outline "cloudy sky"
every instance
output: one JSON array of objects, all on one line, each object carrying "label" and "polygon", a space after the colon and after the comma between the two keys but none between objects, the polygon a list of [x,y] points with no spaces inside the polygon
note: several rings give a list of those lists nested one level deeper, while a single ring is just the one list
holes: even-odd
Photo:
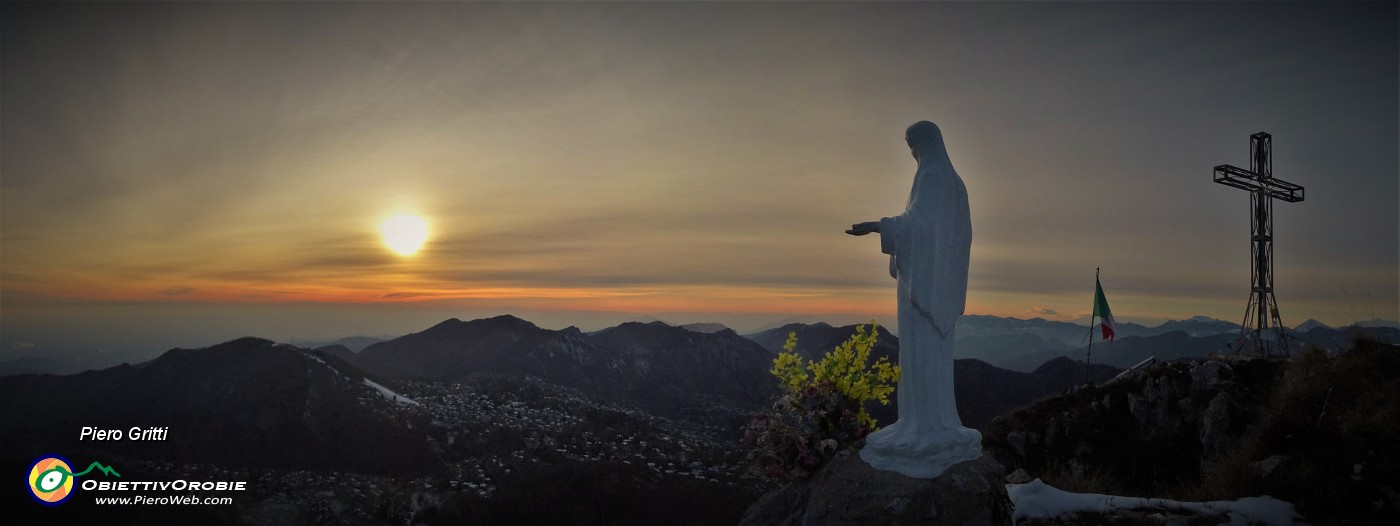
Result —
[{"label": "cloudy sky", "polygon": [[[181,328],[209,338],[253,333],[275,338],[402,334],[444,319],[515,311],[548,327],[596,325],[646,314],[676,322],[716,320],[751,328],[797,314],[890,317],[895,293],[876,239],[843,235],[848,225],[902,212],[915,167],[901,136],[906,125],[925,118],[942,126],[954,164],[969,188],[974,228],[968,313],[1073,320],[1088,316],[1096,266],[1118,318],[1151,323],[1198,314],[1240,320],[1249,288],[1248,195],[1210,181],[1215,164],[1247,165],[1250,133],[1273,133],[1275,177],[1306,186],[1306,201],[1275,206],[1277,294],[1285,324],[1398,317],[1397,153],[1400,94],[1396,4],[905,3],[617,4],[278,3],[42,5],[3,5],[0,174],[0,334]],[[386,248],[378,225],[395,214],[418,214],[429,224],[423,249],[405,257]]]}]

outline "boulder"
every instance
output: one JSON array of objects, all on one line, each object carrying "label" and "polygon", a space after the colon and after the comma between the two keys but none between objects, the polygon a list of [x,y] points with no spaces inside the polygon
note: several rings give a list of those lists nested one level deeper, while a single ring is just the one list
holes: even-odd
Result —
[{"label": "boulder", "polygon": [[749,508],[740,521],[741,526],[883,525],[888,526],[918,525],[939,526],[997,526],[1010,524],[1010,504],[1002,478],[1006,469],[988,455],[950,466],[940,477],[932,479],[913,479],[894,472],[874,469],[850,451],[842,451],[807,481],[795,482],[767,494]]},{"label": "boulder", "polygon": [[1220,388],[1233,374],[1233,369],[1228,363],[1218,360],[1207,360],[1192,367],[1190,371],[1191,379],[1191,390],[1196,391]]},{"label": "boulder", "polygon": [[1029,475],[1024,469],[1017,469],[1016,471],[1006,476],[1004,480],[1009,484],[1023,484],[1031,482],[1034,478]]},{"label": "boulder", "polygon": [[1238,404],[1227,390],[1222,390],[1211,400],[1203,415],[1199,434],[1202,447],[1205,454],[1204,459],[1214,458],[1229,448],[1233,436],[1232,423],[1235,415],[1238,411]]}]

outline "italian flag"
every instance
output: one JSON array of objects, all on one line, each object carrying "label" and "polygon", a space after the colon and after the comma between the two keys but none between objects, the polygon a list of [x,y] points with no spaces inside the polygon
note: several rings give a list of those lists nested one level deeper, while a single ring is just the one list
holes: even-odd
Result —
[{"label": "italian flag", "polygon": [[1114,320],[1101,285],[1096,276],[1096,291],[1093,311],[1093,315],[1100,318],[1102,329],[1102,339],[1112,341],[1114,337]]}]

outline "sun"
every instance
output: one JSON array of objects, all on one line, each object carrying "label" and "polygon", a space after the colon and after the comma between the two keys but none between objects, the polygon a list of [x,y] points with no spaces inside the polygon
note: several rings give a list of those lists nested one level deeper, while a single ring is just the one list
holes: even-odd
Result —
[{"label": "sun", "polygon": [[414,254],[421,248],[428,238],[428,226],[426,220],[421,216],[410,214],[399,214],[386,219],[380,224],[380,229],[385,245],[397,254],[405,256]]}]

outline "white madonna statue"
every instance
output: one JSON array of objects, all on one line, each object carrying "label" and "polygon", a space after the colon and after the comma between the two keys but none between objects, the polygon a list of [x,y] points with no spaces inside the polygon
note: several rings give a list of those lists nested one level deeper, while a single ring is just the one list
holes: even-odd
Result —
[{"label": "white madonna statue", "polygon": [[981,434],[962,425],[957,412],[953,381],[954,327],[965,306],[972,231],[966,187],[950,162],[939,128],[929,121],[920,121],[906,129],[906,140],[918,165],[910,196],[903,214],[854,225],[847,233],[858,236],[879,232],[882,252],[890,255],[890,275],[897,280],[899,355],[902,376],[897,388],[898,420],[870,435],[859,456],[872,466],[916,478],[935,478],[949,466],[981,456]]}]

